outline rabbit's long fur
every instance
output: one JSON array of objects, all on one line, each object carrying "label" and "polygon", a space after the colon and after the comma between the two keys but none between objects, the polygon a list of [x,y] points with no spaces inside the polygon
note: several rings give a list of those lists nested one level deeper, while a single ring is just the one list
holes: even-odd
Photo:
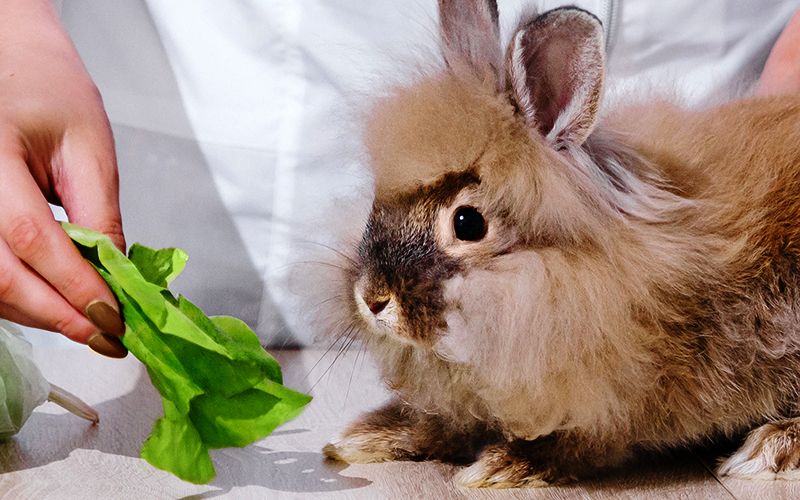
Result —
[{"label": "rabbit's long fur", "polygon": [[[451,458],[485,450],[460,479],[473,486],[521,486],[564,480],[599,467],[619,464],[639,448],[656,449],[686,445],[747,431],[763,423],[796,416],[800,374],[800,97],[750,98],[704,110],[687,110],[667,102],[649,102],[608,110],[586,130],[579,124],[595,114],[554,120],[551,132],[535,130],[543,118],[528,115],[509,76],[509,91],[497,92],[496,81],[469,59],[462,67],[450,50],[447,70],[395,91],[377,103],[367,127],[366,141],[375,177],[375,207],[350,278],[345,309],[362,323],[370,350],[399,400],[353,424],[341,441],[325,448],[329,456],[354,461],[412,458]],[[455,206],[477,206],[489,227],[484,241],[463,243],[452,239],[450,225]],[[723,467],[723,472],[762,475],[770,465],[753,466],[754,457],[768,448],[751,443]],[[365,308],[371,296],[391,296],[389,312],[371,314]],[[764,440],[780,438],[795,422],[789,420],[762,433]],[[772,473],[796,469],[775,459]]]}]

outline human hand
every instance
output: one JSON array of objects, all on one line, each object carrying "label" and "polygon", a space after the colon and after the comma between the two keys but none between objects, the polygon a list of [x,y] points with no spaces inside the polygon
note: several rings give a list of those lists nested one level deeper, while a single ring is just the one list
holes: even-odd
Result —
[{"label": "human hand", "polygon": [[756,86],[755,93],[761,96],[800,93],[800,11],[797,11],[789,22],[773,47],[768,58],[761,76]]},{"label": "human hand", "polygon": [[61,26],[48,0],[6,0],[0,7],[0,317],[29,326],[59,332],[77,342],[86,343],[97,352],[114,357],[124,357],[127,352],[118,337],[125,333],[116,299],[96,271],[85,261],[52,215],[47,202],[63,206],[71,222],[105,232],[121,249],[125,247],[118,201],[118,180],[112,133],[100,96],[71,42]]}]

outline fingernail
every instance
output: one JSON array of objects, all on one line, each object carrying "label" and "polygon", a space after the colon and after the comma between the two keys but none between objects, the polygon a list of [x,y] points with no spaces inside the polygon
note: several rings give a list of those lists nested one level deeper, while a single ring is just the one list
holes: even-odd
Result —
[{"label": "fingernail", "polygon": [[125,334],[125,326],[118,311],[114,307],[103,301],[97,300],[90,303],[86,309],[86,315],[90,321],[102,331],[112,335],[121,336]]},{"label": "fingernail", "polygon": [[89,338],[87,343],[90,348],[100,354],[112,358],[122,358],[126,357],[128,352],[119,338],[103,333],[96,333]]}]

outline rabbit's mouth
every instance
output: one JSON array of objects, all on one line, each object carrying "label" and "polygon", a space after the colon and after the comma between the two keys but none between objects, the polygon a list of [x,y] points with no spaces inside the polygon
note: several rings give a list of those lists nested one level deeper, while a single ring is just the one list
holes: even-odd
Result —
[{"label": "rabbit's mouth", "polygon": [[399,307],[396,298],[392,293],[384,291],[376,291],[369,286],[366,279],[362,277],[355,283],[353,291],[357,311],[361,318],[372,332],[385,335],[391,335],[398,331],[400,327]]},{"label": "rabbit's mouth", "polygon": [[371,287],[368,279],[363,276],[354,283],[353,291],[356,313],[367,328],[370,333],[388,338],[405,344],[423,348],[430,347],[433,343],[435,335],[433,333],[440,321],[436,320],[433,309],[426,309],[421,314],[421,310],[425,305],[411,298],[405,298],[401,295],[393,292],[381,291],[377,292]]}]

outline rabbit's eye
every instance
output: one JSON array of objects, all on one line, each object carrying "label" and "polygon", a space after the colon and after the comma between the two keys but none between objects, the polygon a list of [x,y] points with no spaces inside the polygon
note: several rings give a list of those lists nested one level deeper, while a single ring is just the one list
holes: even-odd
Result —
[{"label": "rabbit's eye", "polygon": [[482,239],[486,234],[487,230],[486,223],[483,217],[475,207],[463,206],[456,210],[453,223],[456,237],[460,240],[467,241],[477,241]]}]

